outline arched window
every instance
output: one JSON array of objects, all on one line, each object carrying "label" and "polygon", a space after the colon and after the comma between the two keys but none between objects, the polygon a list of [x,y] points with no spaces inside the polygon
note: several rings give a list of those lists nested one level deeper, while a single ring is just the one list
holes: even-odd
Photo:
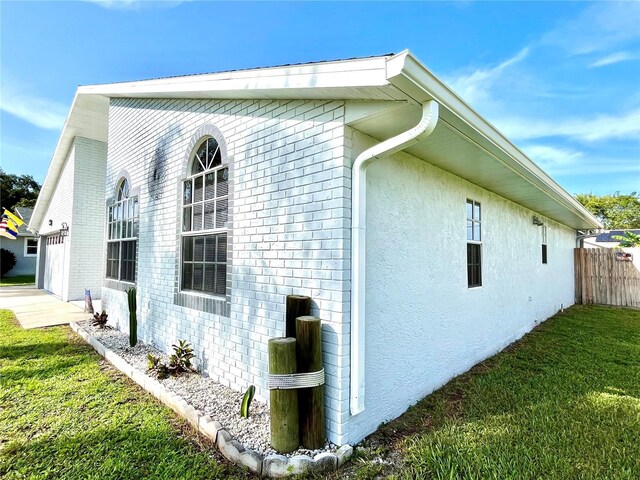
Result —
[{"label": "arched window", "polygon": [[181,267],[181,289],[216,295],[226,295],[228,197],[228,167],[223,162],[221,151],[217,141],[212,137],[207,137],[198,144],[193,153],[188,177],[182,183],[182,244]]},{"label": "arched window", "polygon": [[128,182],[126,178],[123,178],[119,184],[117,191],[116,200],[119,201],[123,200],[129,196],[129,187]]},{"label": "arched window", "polygon": [[134,283],[136,274],[136,264],[137,242],[139,222],[138,196],[129,197],[129,183],[125,177],[118,184],[116,191],[116,201],[108,207],[107,238],[107,256],[106,277],[115,280]]}]

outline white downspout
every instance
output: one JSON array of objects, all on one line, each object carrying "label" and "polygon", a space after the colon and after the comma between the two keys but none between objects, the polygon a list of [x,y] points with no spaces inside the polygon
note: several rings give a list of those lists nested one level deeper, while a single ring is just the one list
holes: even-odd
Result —
[{"label": "white downspout", "polygon": [[409,130],[373,146],[360,154],[356,159],[352,168],[352,229],[351,252],[352,257],[351,282],[351,315],[350,396],[350,414],[355,415],[364,410],[365,378],[365,305],[366,221],[366,168],[374,159],[387,157],[421,141],[433,132],[438,120],[439,105],[436,101],[431,100],[424,103],[422,107],[422,116],[419,123]]}]

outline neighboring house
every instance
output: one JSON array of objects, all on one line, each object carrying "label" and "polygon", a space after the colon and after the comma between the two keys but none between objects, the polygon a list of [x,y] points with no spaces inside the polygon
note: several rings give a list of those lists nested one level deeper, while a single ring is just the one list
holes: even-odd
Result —
[{"label": "neighboring house", "polygon": [[627,231],[640,236],[640,229],[622,229],[620,230],[613,230],[604,232],[592,237],[585,238],[583,244],[584,248],[614,248],[619,246],[620,240],[613,237],[625,236]]},{"label": "neighboring house", "polygon": [[31,275],[35,275],[36,271],[36,263],[38,248],[38,241],[37,236],[26,229],[31,217],[33,209],[22,207],[17,207],[12,211],[26,222],[18,228],[18,237],[14,240],[0,236],[0,247],[10,251],[14,253],[16,257],[16,264],[5,276],[9,277]]},{"label": "neighboring house", "polygon": [[[405,50],[396,55],[79,87],[30,223],[45,239],[56,238],[62,221],[71,227],[62,245],[53,241],[41,249],[38,286],[59,291],[63,299],[81,299],[84,287],[99,288],[109,316],[124,331],[128,330],[126,289],[137,285],[139,337],[168,352],[177,338],[192,341],[201,369],[214,379],[239,391],[254,383],[261,398],[267,398],[267,339],[285,335],[285,295],[298,293],[313,298],[312,313],[323,319],[323,348],[326,373],[325,400],[328,438],[335,443],[355,442],[452,378],[521,337],[538,323],[574,302],[574,251],[577,230],[603,227],[586,209]],[[58,262],[48,280],[42,273]]]}]

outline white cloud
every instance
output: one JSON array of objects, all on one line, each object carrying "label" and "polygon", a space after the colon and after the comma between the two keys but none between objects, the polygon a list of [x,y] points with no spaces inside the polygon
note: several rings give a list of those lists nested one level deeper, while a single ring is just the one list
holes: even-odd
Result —
[{"label": "white cloud", "polygon": [[493,67],[481,68],[475,70],[470,73],[451,78],[449,82],[453,89],[466,101],[471,104],[476,105],[482,104],[488,98],[490,88],[500,82],[499,81],[505,74],[506,70],[524,60],[529,54],[529,48],[525,47],[512,57]]},{"label": "white cloud", "polygon": [[620,52],[616,52],[606,56],[594,62],[589,65],[590,68],[596,68],[614,64],[627,61],[635,60],[639,58],[625,51]]},{"label": "white cloud", "polygon": [[617,115],[606,114],[594,115],[587,117],[549,118],[518,117],[514,116],[498,118],[493,123],[508,136],[517,140],[526,140],[551,137],[565,137],[573,140],[591,142],[619,139],[640,139],[640,108]]},{"label": "white cloud", "polygon": [[556,147],[544,144],[526,144],[522,149],[531,159],[548,173],[554,176],[578,176],[600,174],[640,173],[640,163],[632,159],[608,158],[604,159],[598,155],[592,156],[580,151],[564,147]]},{"label": "white cloud", "polygon": [[61,129],[64,124],[67,115],[68,107],[60,103],[35,95],[28,94],[17,90],[5,81],[2,86],[2,90],[0,98],[0,109],[32,124],[40,128],[47,129]]},{"label": "white cloud", "polygon": [[[640,139],[640,108],[618,114],[599,113],[582,116],[548,115],[541,113],[542,102],[531,99],[543,97],[574,97],[574,93],[560,94],[548,90],[543,81],[537,79],[524,64],[530,53],[530,48],[523,48],[517,54],[495,66],[488,66],[447,79],[451,86],[462,98],[484,115],[512,140],[529,140],[550,137],[563,137],[576,141],[589,142],[604,141],[614,139]],[[635,100],[630,104],[638,104]],[[539,110],[529,114],[534,109]]]},{"label": "white cloud", "polygon": [[541,166],[548,165],[554,166],[559,165],[573,165],[578,160],[584,156],[583,152],[577,151],[569,148],[557,147],[539,144],[525,145],[523,149],[529,157]]},{"label": "white cloud", "polygon": [[606,51],[621,45],[636,41],[640,38],[640,7],[637,1],[625,1],[613,2],[608,1],[593,3],[582,11],[575,19],[562,23],[542,37],[542,44],[556,46],[561,48],[571,55],[578,55]]}]

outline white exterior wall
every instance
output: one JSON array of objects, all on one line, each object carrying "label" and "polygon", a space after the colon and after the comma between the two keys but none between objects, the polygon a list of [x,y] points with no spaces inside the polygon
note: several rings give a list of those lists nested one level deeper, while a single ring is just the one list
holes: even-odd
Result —
[{"label": "white exterior wall", "polygon": [[[72,147],[68,155],[64,166],[46,212],[43,218],[39,233],[43,236],[59,232],[62,222],[72,225],[73,217],[74,181],[75,147]],[[49,220],[53,222],[49,226]]]},{"label": "white exterior wall", "polygon": [[[76,158],[75,146],[70,150],[47,210],[43,218],[39,233],[42,237],[59,232],[62,222],[72,225],[73,221],[74,185],[75,187],[74,173]],[[61,298],[64,302],[69,300],[70,256],[70,240],[66,237],[62,252],[62,278],[53,280],[61,286]],[[46,253],[46,245],[44,241],[39,241],[39,262],[37,275],[41,276],[45,272],[40,265]],[[43,288],[42,280],[38,278],[36,285]]]},{"label": "white exterior wall", "polygon": [[[373,431],[382,423],[400,415],[411,405],[477,363],[499,351],[529,331],[537,324],[574,302],[574,276],[573,253],[575,234],[573,230],[402,152],[391,158],[376,161],[368,168],[367,191],[366,317],[365,411],[349,418],[347,442],[356,442]],[[482,228],[482,288],[467,287],[466,244],[466,198],[481,202]],[[531,224],[534,213],[542,218],[548,229],[548,265],[541,262],[541,228]],[[354,131],[355,143],[370,142]]]},{"label": "white exterior wall", "polygon": [[104,241],[105,209],[104,192],[107,148],[106,143],[81,137],[76,137],[74,142],[76,154],[75,158],[73,221],[70,225],[70,269],[72,273],[69,286],[69,300],[83,300],[85,288],[91,290],[92,298],[99,299],[102,285],[102,270],[104,251],[103,245]]},{"label": "white exterior wall", "polygon": [[[39,231],[42,236],[58,233],[64,221],[69,227],[69,233],[64,242],[62,265],[63,278],[54,280],[62,282],[62,300],[67,301],[84,299],[84,288],[91,289],[93,298],[99,298],[102,280],[101,266],[103,262],[103,241],[105,216],[104,191],[106,160],[106,143],[81,137],[76,136]],[[43,262],[46,251],[45,242],[40,242],[39,262]],[[48,220],[52,220],[51,227]],[[37,285],[42,285],[38,280]]]},{"label": "white exterior wall", "polygon": [[[201,367],[212,378],[239,391],[254,383],[261,398],[269,398],[266,383],[268,368],[267,339],[285,335],[285,296],[292,293],[312,296],[314,314],[323,319],[323,348],[327,381],[325,391],[328,436],[333,442],[342,443],[345,435],[341,423],[341,406],[348,401],[348,301],[349,293],[350,161],[344,157],[344,103],[323,101],[225,101],[114,99],[110,105],[106,198],[113,197],[117,182],[125,172],[133,189],[139,188],[140,216],[137,274],[139,335],[167,352],[178,338],[192,341]],[[232,253],[230,317],[225,317],[177,305],[173,298],[177,290],[176,261],[179,250],[177,227],[181,186],[180,175],[184,174],[194,134],[207,123],[220,129],[227,147],[233,196],[230,208]],[[102,300],[110,319],[126,331],[129,325],[125,292],[104,286]],[[158,147],[166,154],[167,171],[161,197],[152,201],[147,188],[149,162]]]}]

